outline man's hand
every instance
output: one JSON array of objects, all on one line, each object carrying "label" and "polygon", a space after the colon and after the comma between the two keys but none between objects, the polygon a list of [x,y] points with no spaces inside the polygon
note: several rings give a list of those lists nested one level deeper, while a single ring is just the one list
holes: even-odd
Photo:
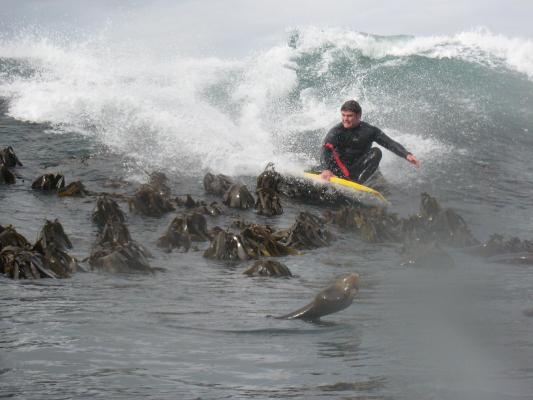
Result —
[{"label": "man's hand", "polygon": [[408,154],[406,158],[409,162],[417,167],[420,167],[420,161],[412,154]]},{"label": "man's hand", "polygon": [[332,171],[328,170],[324,170],[320,175],[321,178],[326,180],[329,181],[334,175]]}]

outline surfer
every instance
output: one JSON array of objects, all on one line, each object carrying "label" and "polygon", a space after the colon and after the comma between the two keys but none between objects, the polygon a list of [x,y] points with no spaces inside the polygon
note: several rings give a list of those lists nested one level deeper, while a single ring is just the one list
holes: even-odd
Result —
[{"label": "surfer", "polygon": [[361,183],[365,182],[377,169],[382,156],[381,149],[372,146],[373,141],[418,167],[420,166],[419,160],[399,143],[393,140],[378,128],[365,122],[361,121],[362,109],[358,102],[354,100],[348,100],[342,105],[341,110],[342,121],[329,131],[324,141],[322,152],[321,178],[328,180],[335,176]]}]

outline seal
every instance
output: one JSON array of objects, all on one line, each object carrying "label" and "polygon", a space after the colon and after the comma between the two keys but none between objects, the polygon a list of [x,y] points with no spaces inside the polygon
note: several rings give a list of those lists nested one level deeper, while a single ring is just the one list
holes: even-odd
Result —
[{"label": "seal", "polygon": [[317,294],[313,301],[298,310],[282,316],[276,317],[278,319],[293,319],[318,320],[323,316],[343,310],[352,304],[354,298],[358,291],[359,279],[359,275],[355,273],[350,273],[339,278],[331,285]]}]

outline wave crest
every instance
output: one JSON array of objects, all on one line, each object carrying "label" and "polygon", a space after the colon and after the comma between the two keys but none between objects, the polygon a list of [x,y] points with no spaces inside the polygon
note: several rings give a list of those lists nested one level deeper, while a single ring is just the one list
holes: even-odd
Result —
[{"label": "wave crest", "polygon": [[[13,117],[34,122],[46,122],[64,132],[70,130],[93,136],[106,145],[136,158],[141,164],[193,174],[209,169],[232,174],[257,173],[270,160],[284,169],[299,169],[316,161],[317,149],[327,129],[338,120],[338,107],[346,98],[356,98],[362,102],[367,120],[395,133],[397,138],[418,136],[420,140],[409,140],[415,151],[423,152],[426,147],[443,151],[450,148],[447,139],[435,133],[434,125],[448,121],[440,118],[440,111],[451,104],[458,105],[471,114],[489,115],[490,110],[483,110],[483,93],[473,92],[479,85],[460,78],[450,81],[457,67],[447,61],[461,61],[467,75],[478,74],[471,64],[498,71],[503,67],[524,73],[533,80],[533,44],[529,40],[511,39],[482,30],[460,33],[454,36],[416,37],[399,36],[383,37],[336,29],[323,30],[310,27],[290,32],[288,42],[240,59],[200,58],[184,57],[172,50],[148,51],[134,42],[115,43],[103,34],[89,40],[57,43],[49,38],[34,36],[0,42],[0,95],[10,98],[9,112]],[[409,111],[415,108],[420,112],[415,116]]]}]

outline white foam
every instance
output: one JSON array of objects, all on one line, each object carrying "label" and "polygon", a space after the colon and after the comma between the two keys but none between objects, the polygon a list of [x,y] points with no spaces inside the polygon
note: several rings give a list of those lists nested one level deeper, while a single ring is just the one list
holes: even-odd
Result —
[{"label": "white foam", "polygon": [[[428,176],[435,175],[430,172],[442,167],[443,163],[447,163],[447,157],[454,149],[450,146],[443,143],[430,135],[423,137],[415,134],[402,132],[392,129],[382,129],[385,133],[395,140],[403,144],[406,149],[415,155],[421,163],[421,169],[427,172],[423,175]],[[413,182],[419,179],[421,175],[419,170],[409,163],[386,150],[382,150],[383,156],[380,168],[387,180],[397,183],[404,183]]]},{"label": "white foam", "polygon": [[[211,57],[195,58],[180,56],[172,46],[146,49],[134,40],[114,42],[103,33],[90,40],[69,42],[63,38],[60,43],[35,35],[0,41],[0,53],[3,58],[24,59],[38,72],[29,77],[9,77],[0,84],[0,95],[10,97],[9,113],[15,118],[36,122],[49,122],[60,131],[74,130],[92,136],[118,151],[135,158],[141,164],[195,174],[207,169],[233,174],[258,173],[268,161],[274,161],[280,168],[297,169],[307,162],[302,154],[286,154],[278,140],[305,131],[325,131],[337,121],[339,103],[348,97],[366,98],[365,112],[378,114],[383,106],[365,96],[366,88],[361,77],[356,76],[351,84],[334,93],[323,93],[317,88],[299,86],[295,58],[321,50],[321,58],[316,69],[319,78],[328,74],[336,57],[335,52],[346,48],[359,50],[368,57],[381,58],[391,55],[398,58],[384,61],[382,66],[394,68],[404,55],[419,54],[432,57],[459,57],[485,62],[499,60],[533,78],[533,50],[531,40],[511,39],[480,30],[449,36],[419,38],[401,37],[383,38],[340,29],[322,30],[313,27],[300,30],[296,48],[280,45],[237,60]],[[400,134],[396,138],[424,158],[445,150],[437,140],[425,137]],[[385,152],[383,169],[402,180],[404,166],[397,165]]]},{"label": "white foam", "polygon": [[423,37],[395,36],[389,37],[374,36],[337,28],[325,29],[319,29],[315,27],[306,27],[299,30],[299,49],[306,52],[333,44],[332,49],[345,48],[360,50],[364,56],[375,58],[382,58],[388,56],[394,56],[401,57],[415,55],[421,55],[433,58],[454,58],[498,67],[503,64],[509,68],[527,75],[529,79],[533,80],[533,40],[524,38],[510,38],[500,34],[495,34],[482,27],[452,35],[429,36]]},{"label": "white foam", "polygon": [[[280,98],[284,98],[295,83],[295,74],[277,61],[288,50],[284,47],[271,49],[266,55],[271,63],[261,61],[266,54],[237,61],[210,58],[195,59],[176,56],[163,59],[121,49],[105,47],[106,43],[98,42],[81,44],[75,47],[65,48],[42,41],[23,40],[17,43],[3,43],[0,50],[5,57],[30,59],[39,72],[29,79],[22,78],[3,84],[0,88],[1,94],[11,98],[9,113],[15,118],[64,126],[96,136],[107,145],[150,164],[171,169],[183,170],[187,166],[193,166],[196,171],[209,168],[229,173],[245,173],[256,172],[269,160],[282,162],[273,145],[266,110]],[[213,104],[205,93],[213,85],[223,85],[227,79],[230,83],[230,95],[222,101],[234,103],[238,113],[232,116],[221,106]]]}]

